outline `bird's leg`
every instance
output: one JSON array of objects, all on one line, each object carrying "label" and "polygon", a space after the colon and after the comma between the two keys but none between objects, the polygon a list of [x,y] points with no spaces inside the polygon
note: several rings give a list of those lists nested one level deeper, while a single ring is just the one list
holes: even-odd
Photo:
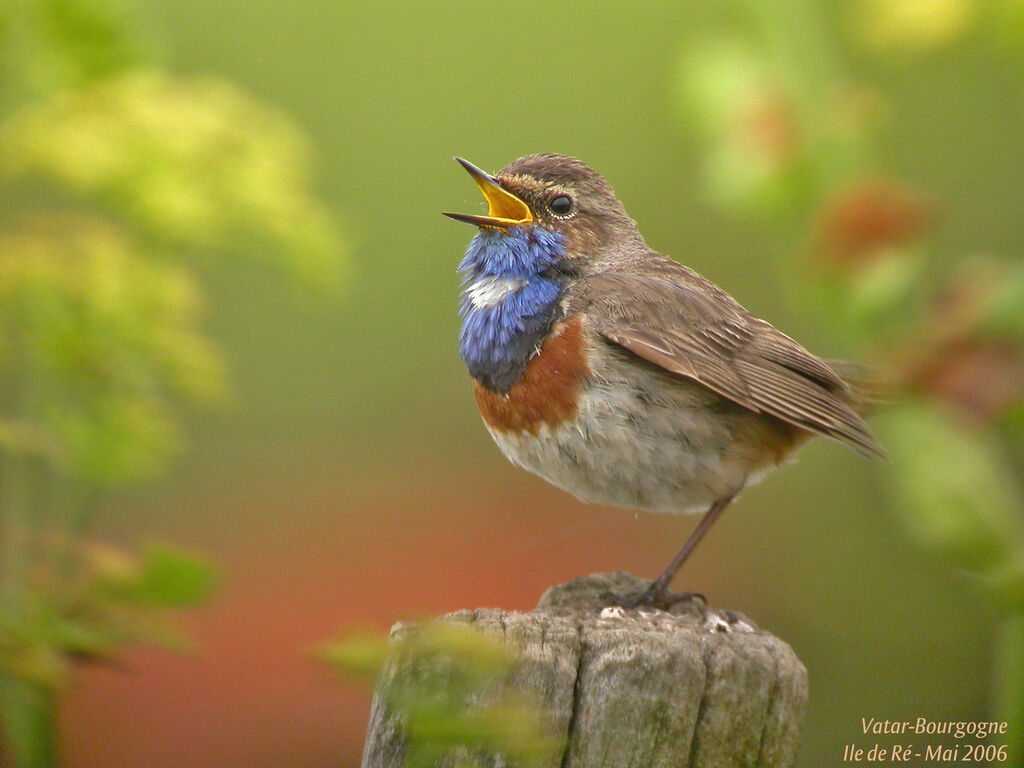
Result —
[{"label": "bird's leg", "polygon": [[669,585],[683,564],[713,524],[732,500],[733,496],[729,496],[714,503],[704,515],[683,546],[662,572],[643,593],[629,601],[631,605],[625,607],[633,607],[645,605],[663,607],[697,596],[702,597],[696,593],[673,594],[668,591]]}]

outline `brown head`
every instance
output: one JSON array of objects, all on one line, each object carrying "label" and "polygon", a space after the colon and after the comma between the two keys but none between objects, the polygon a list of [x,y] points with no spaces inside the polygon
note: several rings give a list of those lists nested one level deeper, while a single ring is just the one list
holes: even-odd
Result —
[{"label": "brown head", "polygon": [[467,161],[457,158],[478,184],[488,204],[488,215],[445,214],[455,219],[494,229],[531,223],[559,233],[567,239],[567,257],[591,260],[608,253],[617,253],[643,245],[643,239],[607,181],[587,164],[575,158],[557,154],[534,154],[519,158],[492,177]]}]

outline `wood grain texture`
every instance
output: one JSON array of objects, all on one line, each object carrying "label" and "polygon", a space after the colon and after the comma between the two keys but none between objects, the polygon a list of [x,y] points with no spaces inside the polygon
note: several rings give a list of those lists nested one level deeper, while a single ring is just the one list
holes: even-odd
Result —
[{"label": "wood grain texture", "polygon": [[[789,646],[737,614],[685,604],[672,612],[604,608],[608,594],[632,595],[649,583],[625,573],[591,575],[549,590],[532,613],[485,609],[453,613],[440,620],[471,625],[515,648],[522,661],[509,684],[535,692],[551,732],[563,735],[563,750],[550,758],[550,768],[663,768],[685,766],[691,768],[792,767],[797,751],[799,722],[807,696],[807,673]],[[404,746],[400,725],[378,696],[374,701],[364,755],[363,768],[399,768],[403,763]],[[390,684],[402,679],[401,667],[384,671]],[[486,765],[507,765],[501,754],[485,756]],[[396,634],[411,630],[406,625],[396,625]]]}]

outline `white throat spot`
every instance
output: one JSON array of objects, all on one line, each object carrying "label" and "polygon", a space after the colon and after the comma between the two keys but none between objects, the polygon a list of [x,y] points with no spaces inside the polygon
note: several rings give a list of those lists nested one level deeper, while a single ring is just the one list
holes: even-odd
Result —
[{"label": "white throat spot", "polygon": [[487,275],[472,283],[466,290],[469,299],[474,308],[480,309],[498,305],[509,295],[519,290],[528,284],[527,280],[520,278]]}]

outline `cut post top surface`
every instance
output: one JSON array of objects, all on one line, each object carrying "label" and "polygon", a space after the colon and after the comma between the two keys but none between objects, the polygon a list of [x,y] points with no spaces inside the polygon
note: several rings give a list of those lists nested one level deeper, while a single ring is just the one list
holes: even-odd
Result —
[{"label": "cut post top surface", "polygon": [[[535,696],[545,729],[559,747],[536,764],[553,768],[707,766],[717,768],[756,766],[784,768],[793,764],[797,750],[799,722],[807,696],[807,673],[789,646],[738,613],[707,608],[700,599],[680,603],[669,610],[617,607],[614,601],[637,594],[650,583],[623,572],[582,577],[548,590],[532,613],[484,609],[454,612],[439,620],[444,623],[472,626],[512,650],[519,661],[501,685]],[[382,676],[374,702],[364,757],[364,768],[397,768],[404,765],[408,746],[401,715],[389,705],[386,690],[412,673],[400,660]],[[502,765],[505,758],[497,751],[477,756],[481,765]],[[393,642],[417,631],[417,625],[399,624],[392,631]],[[438,760],[437,765],[456,765],[459,755]]]}]

